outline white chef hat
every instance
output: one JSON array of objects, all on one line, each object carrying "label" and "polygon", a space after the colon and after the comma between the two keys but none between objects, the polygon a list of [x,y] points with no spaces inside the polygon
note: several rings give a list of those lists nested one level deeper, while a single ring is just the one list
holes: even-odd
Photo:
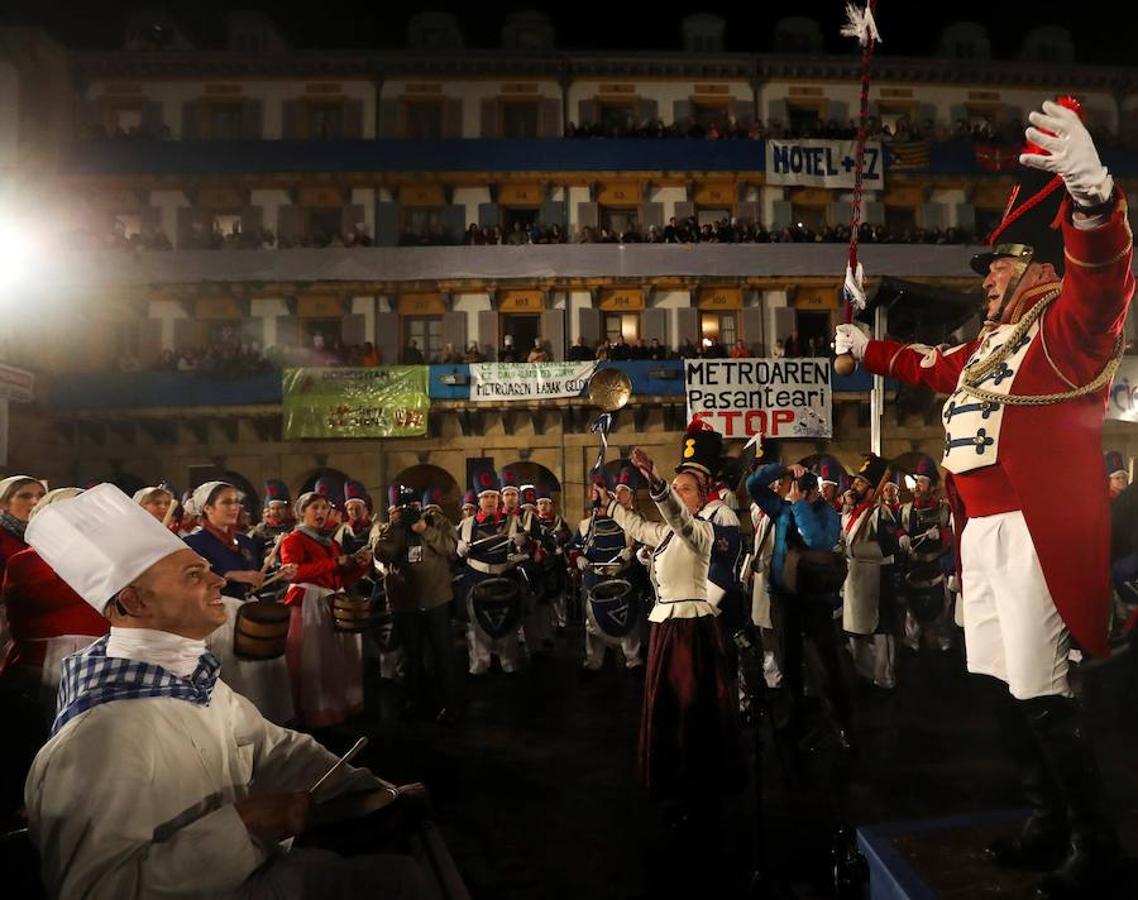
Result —
[{"label": "white chef hat", "polygon": [[101,613],[109,600],[153,565],[172,554],[187,549],[186,545],[152,516],[112,484],[103,483],[73,498],[53,503],[39,510],[27,527],[26,540],[49,566],[84,600]]}]

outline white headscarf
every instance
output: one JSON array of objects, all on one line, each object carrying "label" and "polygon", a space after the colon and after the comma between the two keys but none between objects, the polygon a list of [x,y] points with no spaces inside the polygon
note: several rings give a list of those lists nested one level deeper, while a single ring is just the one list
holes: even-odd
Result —
[{"label": "white headscarf", "polygon": [[147,486],[136,491],[132,498],[133,502],[143,505],[151,500],[154,494],[159,492],[167,494],[173,500],[173,493],[166,488],[159,486]]},{"label": "white headscarf", "polygon": [[236,490],[230,483],[222,481],[209,481],[195,488],[191,496],[191,511],[193,515],[205,516],[205,508],[212,494],[219,488],[230,488]]},{"label": "white headscarf", "polygon": [[29,515],[29,521],[49,505],[59,501],[71,499],[84,492],[82,489],[74,487],[64,487],[51,490],[42,497],[33,508]]},{"label": "white headscarf", "polygon": [[22,475],[12,475],[0,480],[0,502],[5,502],[11,499],[9,495],[19,484],[27,482],[43,483],[31,476]]}]

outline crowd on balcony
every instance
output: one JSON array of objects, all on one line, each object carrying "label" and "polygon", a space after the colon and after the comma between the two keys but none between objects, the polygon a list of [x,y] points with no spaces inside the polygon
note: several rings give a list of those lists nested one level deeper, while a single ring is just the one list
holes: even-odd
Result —
[{"label": "crowd on balcony", "polygon": [[80,140],[85,141],[130,140],[143,140],[147,141],[162,140],[169,140],[172,136],[169,126],[163,123],[152,125],[139,123],[126,126],[119,124],[108,124],[100,122],[86,122],[80,124],[78,134]]},{"label": "crowd on balcony", "polygon": [[537,221],[527,224],[516,220],[511,228],[505,229],[501,226],[488,227],[471,224],[464,234],[462,244],[469,246],[500,245],[553,244],[565,243],[568,239],[565,230],[557,223],[547,226]]},{"label": "crowd on balcony", "polygon": [[[116,361],[117,372],[153,371],[201,374],[222,377],[233,377],[297,367],[377,367],[383,365],[446,365],[490,362],[519,363],[550,362],[556,357],[550,340],[538,337],[531,348],[518,347],[512,336],[506,335],[498,348],[472,341],[465,347],[447,343],[435,351],[425,350],[413,339],[403,347],[397,359],[385,360],[373,343],[351,344],[316,334],[305,347],[274,346],[263,349],[257,341],[244,340],[235,334],[222,336],[213,343],[175,351],[167,349],[148,365],[134,356],[124,355]],[[738,340],[728,346],[710,337],[697,342],[689,339],[672,348],[655,339],[602,338],[592,343],[581,337],[570,348],[565,359],[572,361],[651,361],[700,358],[821,357],[829,354],[825,341],[815,336],[804,340],[795,331],[785,340],[779,339],[768,349],[762,344]]]},{"label": "crowd on balcony", "polygon": [[[695,216],[684,219],[672,219],[662,228],[653,225],[644,230],[634,222],[619,232],[605,227],[595,228],[586,225],[579,230],[577,238],[578,243],[677,243],[681,244],[702,243],[848,243],[851,231],[848,225],[829,226],[816,230],[800,222],[783,228],[767,229],[760,223],[726,217],[700,225]],[[861,224],[859,240],[864,243],[942,244],[960,244],[973,242],[976,237],[972,230],[959,228],[931,229],[914,227],[893,228],[882,225]]]}]

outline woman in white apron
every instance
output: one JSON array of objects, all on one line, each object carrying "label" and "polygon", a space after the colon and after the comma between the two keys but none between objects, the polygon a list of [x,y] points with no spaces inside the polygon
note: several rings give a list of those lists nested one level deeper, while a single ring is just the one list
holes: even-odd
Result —
[{"label": "woman in white apron", "polygon": [[328,597],[342,591],[367,573],[371,552],[366,546],[353,557],[343,553],[340,545],[323,533],[330,510],[327,500],[320,494],[309,492],[299,497],[296,504],[297,519],[302,523],[280,543],[280,557],[283,565],[296,565],[296,573],[285,596],[285,603],[292,607],[286,656],[292,684],[294,705],[298,723],[311,727],[325,727],[339,723],[362,711],[363,705],[361,639],[359,635],[335,632]]}]

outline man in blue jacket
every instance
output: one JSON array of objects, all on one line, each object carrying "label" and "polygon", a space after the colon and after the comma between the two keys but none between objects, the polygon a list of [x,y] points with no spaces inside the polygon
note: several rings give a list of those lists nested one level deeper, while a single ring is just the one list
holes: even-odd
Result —
[{"label": "man in blue jacket", "polygon": [[[800,465],[784,466],[778,462],[759,467],[747,480],[747,490],[752,499],[774,523],[774,544],[768,588],[770,592],[772,623],[784,646],[785,678],[792,706],[792,725],[800,726],[803,691],[802,646],[804,636],[813,642],[824,670],[825,694],[830,703],[837,726],[839,739],[848,750],[852,737],[852,705],[843,679],[834,620],[835,597],[792,593],[784,583],[783,570],[788,549],[795,546],[831,551],[839,541],[841,528],[840,514],[821,498],[817,477]],[[794,479],[784,500],[769,486],[787,474]]]}]

